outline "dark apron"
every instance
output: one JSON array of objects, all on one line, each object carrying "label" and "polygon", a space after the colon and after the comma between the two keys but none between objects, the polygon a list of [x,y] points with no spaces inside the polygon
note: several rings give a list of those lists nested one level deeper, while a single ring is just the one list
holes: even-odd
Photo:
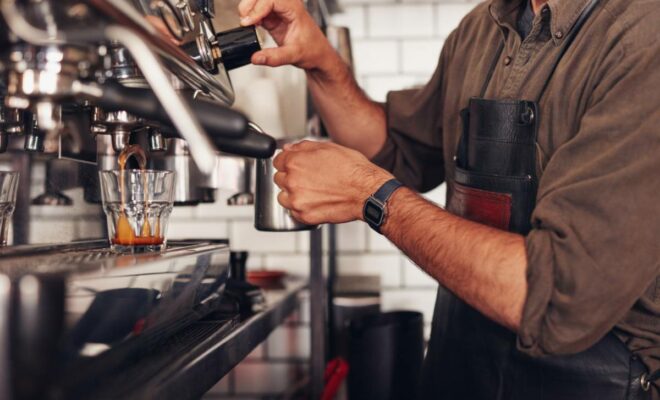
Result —
[{"label": "dark apron", "polygon": [[[612,332],[588,350],[574,355],[533,358],[517,350],[515,334],[487,318],[448,292],[440,289],[437,300],[430,342],[420,390],[422,398],[450,400],[460,399],[473,400],[625,400],[650,399],[650,391],[644,390],[642,378],[647,372],[645,367]],[[531,215],[535,206],[538,181],[536,170],[536,147],[539,113],[539,101],[552,76],[552,71],[536,101],[516,100],[488,100],[483,97],[504,45],[498,50],[479,98],[470,99],[468,107],[461,112],[464,127],[457,151],[454,178],[449,187],[448,210],[456,215],[501,229],[526,235],[531,229]],[[593,0],[578,19],[555,63],[553,71],[599,0]]]}]

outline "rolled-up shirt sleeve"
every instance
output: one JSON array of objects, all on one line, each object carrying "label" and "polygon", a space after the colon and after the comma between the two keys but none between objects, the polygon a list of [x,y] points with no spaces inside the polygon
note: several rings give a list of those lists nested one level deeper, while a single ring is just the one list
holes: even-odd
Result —
[{"label": "rolled-up shirt sleeve", "polygon": [[390,171],[406,185],[419,191],[424,192],[432,189],[444,181],[445,174],[442,144],[443,140],[442,129],[442,120],[443,82],[446,61],[454,39],[453,33],[446,40],[436,69],[430,81],[423,88],[389,92],[385,106],[387,118],[387,138],[382,150],[371,160],[376,164]]},{"label": "rolled-up shirt sleeve", "polygon": [[[541,177],[536,207],[532,217],[533,229],[526,238],[528,294],[518,335],[518,348],[534,356],[575,353],[589,348],[621,321],[650,286],[660,284],[660,111],[660,48],[657,43],[650,47],[613,54],[619,60],[609,64],[593,93],[575,136],[555,150]],[[656,302],[660,304],[660,287],[656,287]],[[660,325],[654,334],[660,335]]]}]

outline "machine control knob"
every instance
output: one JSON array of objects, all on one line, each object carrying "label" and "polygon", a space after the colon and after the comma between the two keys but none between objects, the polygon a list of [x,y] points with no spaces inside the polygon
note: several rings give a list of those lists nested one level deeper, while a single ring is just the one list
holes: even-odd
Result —
[{"label": "machine control knob", "polygon": [[261,49],[260,41],[254,26],[248,26],[234,29],[216,34],[217,44],[220,50],[220,58],[215,60],[223,63],[226,70],[231,70],[249,64],[253,54]]}]

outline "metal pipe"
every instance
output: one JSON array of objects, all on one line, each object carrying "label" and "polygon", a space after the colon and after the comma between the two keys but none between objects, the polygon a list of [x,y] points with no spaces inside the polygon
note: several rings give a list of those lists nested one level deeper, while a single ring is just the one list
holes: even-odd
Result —
[{"label": "metal pipe", "polygon": [[60,32],[49,32],[35,27],[29,23],[19,11],[14,0],[2,0],[0,10],[7,25],[13,33],[19,38],[29,43],[37,45],[58,44],[65,44],[65,39]]},{"label": "metal pipe", "polygon": [[337,349],[335,345],[336,342],[332,336],[335,332],[334,319],[334,290],[338,272],[337,265],[337,226],[334,224],[328,224],[328,250],[327,248],[328,269],[326,287],[326,304],[327,325],[326,334],[328,338],[327,349],[327,358],[332,359],[337,356]]},{"label": "metal pipe", "polygon": [[124,0],[89,0],[90,4],[117,24],[128,27],[150,45],[165,61],[170,69],[174,71],[179,79],[187,82],[191,87],[204,91],[217,100],[223,101],[230,105],[234,100],[234,93],[230,82],[226,74],[221,72],[214,77],[202,68],[187,54],[180,48],[172,42],[158,33],[155,28],[144,20],[143,16],[134,11],[134,7]]},{"label": "metal pipe", "polygon": [[310,284],[309,282],[310,300],[311,347],[310,362],[310,371],[311,399],[320,399],[324,388],[324,376],[326,361],[326,308],[325,283],[323,269],[323,255],[322,253],[323,229],[318,229],[310,232]]},{"label": "metal pipe", "polygon": [[[234,100],[234,94],[231,84],[226,74],[219,74],[215,77],[202,68],[180,48],[157,33],[154,27],[144,21],[143,17],[133,9],[131,5],[123,0],[92,0],[88,2],[104,15],[119,25],[125,25],[158,53],[179,78],[195,89],[202,90],[216,100],[220,100],[230,105]],[[27,21],[16,5],[16,0],[0,0],[0,11],[5,22],[13,33],[20,39],[31,44],[40,45],[64,44],[68,42],[75,42],[88,43],[92,41],[98,41],[96,37],[90,37],[91,30],[75,31],[55,31],[49,32],[34,26]]]},{"label": "metal pipe", "polygon": [[205,174],[211,174],[215,165],[215,158],[214,145],[204,131],[187,103],[172,85],[165,70],[157,56],[140,36],[129,29],[121,26],[112,25],[105,29],[105,35],[110,39],[121,43],[130,53],[136,63],[141,70],[154,93],[169,116],[171,121],[184,139],[186,139],[192,157],[200,171]]}]

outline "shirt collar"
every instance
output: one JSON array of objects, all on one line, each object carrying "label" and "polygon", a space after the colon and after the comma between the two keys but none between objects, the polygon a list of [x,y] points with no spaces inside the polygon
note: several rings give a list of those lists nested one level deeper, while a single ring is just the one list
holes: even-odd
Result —
[{"label": "shirt collar", "polygon": [[501,26],[515,31],[515,29],[518,12],[523,1],[529,1],[527,0],[491,0],[489,7],[490,14],[497,24]]},{"label": "shirt collar", "polygon": [[[564,40],[576,22],[581,13],[586,7],[589,0],[549,0],[543,7],[549,9],[550,15],[550,28],[553,40],[558,45]],[[491,14],[495,22],[510,29],[515,29],[518,12],[523,1],[529,0],[491,0],[489,8]]]}]

